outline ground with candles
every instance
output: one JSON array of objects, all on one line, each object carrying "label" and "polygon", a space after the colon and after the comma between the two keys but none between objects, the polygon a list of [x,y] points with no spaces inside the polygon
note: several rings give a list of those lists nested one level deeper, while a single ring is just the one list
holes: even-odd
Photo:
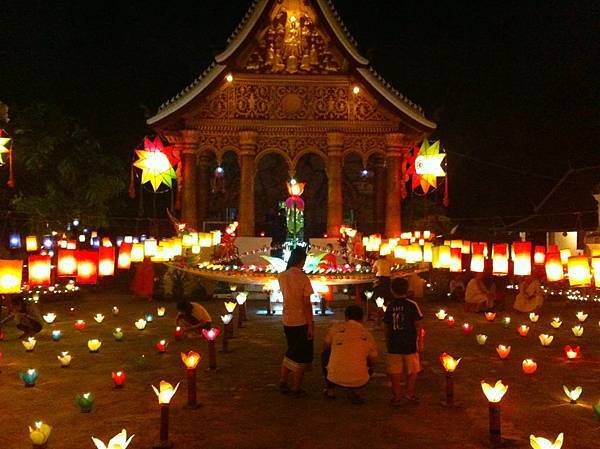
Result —
[{"label": "ground with candles", "polygon": [[[177,341],[173,338],[175,305],[166,302],[166,317],[157,318],[156,303],[140,302],[125,294],[96,292],[87,292],[73,304],[68,300],[43,303],[43,312],[56,312],[57,320],[42,331],[32,352],[26,352],[12,323],[6,327],[7,336],[0,344],[0,407],[2,411],[0,445],[4,449],[22,449],[30,446],[27,426],[41,419],[53,427],[47,448],[74,449],[94,448],[91,435],[106,441],[123,428],[136,435],[129,448],[148,448],[158,440],[159,406],[151,387],[163,379],[173,383],[183,381],[171,404],[170,437],[177,447],[248,448],[430,448],[473,449],[486,446],[488,434],[488,404],[479,385],[482,379],[494,384],[500,378],[510,387],[501,403],[503,433],[516,447],[527,448],[530,433],[553,439],[565,431],[564,449],[590,449],[596,447],[600,421],[591,409],[600,399],[600,308],[563,303],[554,299],[546,304],[537,323],[531,323],[526,313],[499,312],[494,322],[487,322],[482,315],[466,314],[455,304],[443,305],[456,321],[453,328],[433,315],[442,305],[434,301],[425,301],[426,320],[425,365],[418,385],[419,405],[405,404],[393,410],[388,403],[390,392],[381,358],[366,394],[368,402],[361,406],[351,405],[340,391],[336,401],[327,401],[321,396],[322,382],[318,368],[308,375],[306,386],[310,396],[296,399],[284,396],[275,387],[284,344],[280,318],[254,314],[264,303],[249,301],[248,321],[241,330],[236,327],[229,354],[218,354],[218,370],[209,372],[206,342],[200,338]],[[198,374],[198,398],[204,406],[196,410],[186,410],[186,378],[179,352],[195,350],[204,354]],[[462,360],[454,373],[456,409],[447,409],[440,404],[445,394],[445,375],[437,357],[444,351]],[[338,308],[335,317],[317,317],[316,355],[320,350],[327,326],[343,316]],[[81,413],[75,395],[90,392],[96,396],[91,413]],[[34,388],[25,388],[18,372],[36,368],[40,376]],[[582,309],[589,313],[582,337],[575,337],[571,329],[578,323],[575,313]],[[577,405],[570,404],[562,387],[584,387]],[[566,344],[580,346],[581,358],[567,362],[563,349]],[[127,377],[124,388],[116,390],[110,372],[124,370]],[[521,364],[528,357],[539,364],[536,374],[524,375]],[[215,320],[224,312],[221,300],[206,305]],[[57,357],[64,350],[72,355],[71,367],[62,369]],[[133,322],[151,312],[155,318],[139,331]],[[501,360],[495,349],[500,343],[512,347],[507,359]],[[542,347],[537,336],[542,333],[555,335],[550,347]],[[91,353],[87,346],[90,339],[101,340],[99,352]],[[516,328],[523,323],[531,327],[526,338],[519,335]],[[73,327],[76,319],[86,320],[87,328],[80,332]],[[159,353],[156,344],[163,338],[169,342],[165,353]],[[117,342],[113,336],[114,327],[123,328],[123,341]],[[461,326],[466,320],[473,325],[473,332],[465,336]],[[560,316],[563,325],[556,330],[550,324],[554,316]],[[53,342],[50,331],[60,329],[63,338]],[[383,354],[382,330],[373,330]],[[476,342],[477,333],[489,336],[484,346]],[[102,324],[93,320],[96,312],[106,315]],[[511,316],[511,326],[503,327],[502,317]],[[115,304],[121,312],[115,317],[110,310]],[[366,324],[374,329],[375,321]]]}]

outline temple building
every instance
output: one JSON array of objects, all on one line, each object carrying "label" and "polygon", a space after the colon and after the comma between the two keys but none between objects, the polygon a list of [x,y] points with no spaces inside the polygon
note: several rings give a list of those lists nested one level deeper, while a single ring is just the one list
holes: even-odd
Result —
[{"label": "temple building", "polygon": [[173,98],[164,103],[146,123],[174,144],[182,159],[179,188],[182,221],[201,229],[205,222],[221,219],[219,195],[221,178],[231,175],[221,167],[225,160],[234,159],[238,180],[235,184],[235,210],[241,236],[253,236],[260,232],[255,223],[264,221],[265,210],[276,206],[264,181],[257,182],[260,167],[269,156],[276,156],[277,163],[268,166],[261,177],[267,180],[297,178],[303,182],[304,173],[322,173],[314,184],[322,183],[322,195],[315,190],[313,199],[306,197],[307,221],[323,219],[323,231],[332,237],[337,235],[351,195],[357,195],[344,179],[343,168],[347,160],[354,158],[369,176],[370,207],[366,209],[374,228],[390,236],[399,235],[401,228],[401,205],[405,190],[405,162],[408,149],[435,131],[436,124],[426,118],[422,110],[380,77],[361,54],[331,3],[326,0],[256,0],[228,41],[228,45],[203,74]]}]

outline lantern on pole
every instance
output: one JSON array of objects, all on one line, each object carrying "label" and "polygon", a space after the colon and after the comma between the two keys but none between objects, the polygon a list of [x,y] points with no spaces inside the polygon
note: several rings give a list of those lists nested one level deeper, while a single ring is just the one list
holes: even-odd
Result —
[{"label": "lantern on pole", "polygon": [[443,353],[440,357],[440,361],[446,373],[446,401],[445,405],[450,406],[454,406],[454,387],[452,375],[455,370],[460,362],[462,358],[455,359],[447,353]]},{"label": "lantern on pole", "polygon": [[482,380],[481,385],[484,394],[488,400],[489,404],[489,425],[490,441],[494,446],[501,444],[502,439],[501,436],[501,414],[500,403],[508,388],[499,379],[493,387]]},{"label": "lantern on pole", "polygon": [[157,449],[171,448],[173,446],[169,439],[169,409],[170,403],[179,386],[179,382],[174,388],[170,383],[161,380],[157,389],[153,384],[152,387],[157,396],[161,412],[160,425],[160,440],[153,447]]},{"label": "lantern on pole", "polygon": [[201,355],[194,351],[190,351],[186,354],[181,352],[181,357],[182,361],[186,367],[188,387],[188,399],[187,408],[193,409],[198,407],[200,405],[197,403],[196,390],[196,375],[197,367],[201,359]]}]

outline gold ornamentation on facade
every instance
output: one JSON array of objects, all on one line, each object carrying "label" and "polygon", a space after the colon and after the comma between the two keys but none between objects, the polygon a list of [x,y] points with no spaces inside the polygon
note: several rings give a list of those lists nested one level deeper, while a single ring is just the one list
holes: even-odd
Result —
[{"label": "gold ornamentation on facade", "polygon": [[338,73],[344,70],[347,63],[330,45],[330,38],[321,30],[316,22],[317,15],[309,3],[296,0],[283,0],[278,8],[275,8],[268,24],[259,32],[257,48],[253,49],[242,66],[248,71],[256,73],[285,73],[289,74],[306,73],[317,74]]}]

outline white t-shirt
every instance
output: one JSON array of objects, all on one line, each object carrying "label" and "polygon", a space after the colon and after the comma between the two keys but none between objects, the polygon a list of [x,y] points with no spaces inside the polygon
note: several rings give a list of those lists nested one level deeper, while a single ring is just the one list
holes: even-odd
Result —
[{"label": "white t-shirt", "polygon": [[313,293],[313,289],[309,278],[300,268],[292,267],[278,275],[278,280],[283,299],[283,324],[286,326],[300,326],[308,324],[308,320],[305,314],[306,303],[310,303],[310,297]]}]

